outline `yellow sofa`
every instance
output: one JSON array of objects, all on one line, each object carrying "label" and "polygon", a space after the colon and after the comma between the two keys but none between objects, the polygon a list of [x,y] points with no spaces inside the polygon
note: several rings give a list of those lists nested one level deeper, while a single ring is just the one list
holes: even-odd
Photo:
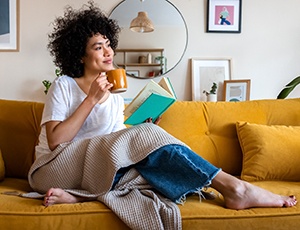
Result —
[{"label": "yellow sofa", "polygon": [[[299,134],[300,118],[300,99],[288,99],[284,100],[261,100],[242,102],[176,102],[163,116],[160,126],[176,137],[188,144],[196,152],[228,173],[246,179],[257,185],[276,193],[300,196],[300,159]],[[24,198],[18,196],[2,194],[7,191],[27,192],[31,191],[27,181],[27,173],[34,159],[34,148],[37,142],[40,129],[39,125],[43,108],[43,103],[20,101],[0,100],[0,148],[2,152],[5,169],[5,177],[0,183],[0,223],[1,229],[65,229],[128,229],[117,216],[104,205],[96,201],[83,203],[55,205],[45,208],[40,200]],[[224,208],[222,196],[214,191],[219,196],[214,200],[205,200],[199,201],[199,197],[195,195],[189,197],[184,205],[179,205],[182,216],[183,229],[207,229],[211,230],[230,229],[285,229],[300,229],[300,205],[288,208],[253,208],[245,210],[231,210]]]}]

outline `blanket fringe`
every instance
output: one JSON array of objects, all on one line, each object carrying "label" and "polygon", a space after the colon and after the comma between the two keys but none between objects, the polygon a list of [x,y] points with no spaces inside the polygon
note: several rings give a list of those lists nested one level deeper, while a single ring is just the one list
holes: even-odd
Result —
[{"label": "blanket fringe", "polygon": [[5,195],[20,196],[18,197],[31,198],[38,199],[46,197],[45,196],[45,194],[40,194],[36,192],[32,192],[24,193],[17,191],[3,191],[5,192],[1,192],[1,194]]}]

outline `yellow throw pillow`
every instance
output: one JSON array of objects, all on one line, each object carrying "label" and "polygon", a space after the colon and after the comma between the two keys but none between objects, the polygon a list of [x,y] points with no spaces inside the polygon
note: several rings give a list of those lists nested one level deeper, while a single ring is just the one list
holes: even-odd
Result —
[{"label": "yellow throw pillow", "polygon": [[250,181],[275,180],[296,181],[300,181],[300,126],[266,125],[252,124],[245,122],[238,122],[236,123],[238,137],[243,154],[243,161],[241,177],[243,180]]},{"label": "yellow throw pillow", "polygon": [[5,174],[5,168],[4,161],[2,157],[2,153],[0,148],[0,181],[4,180]]}]

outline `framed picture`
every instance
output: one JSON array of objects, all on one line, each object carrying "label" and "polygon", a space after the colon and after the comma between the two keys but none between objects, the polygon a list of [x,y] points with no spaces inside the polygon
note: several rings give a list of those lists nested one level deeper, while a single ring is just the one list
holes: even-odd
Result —
[{"label": "framed picture", "polygon": [[242,11],[241,13],[242,5],[242,0],[208,0],[207,5],[207,32],[226,33],[240,33],[241,31],[241,19]]},{"label": "framed picture", "polygon": [[139,70],[127,70],[126,73],[128,76],[139,78],[140,76]]},{"label": "framed picture", "polygon": [[0,3],[0,51],[18,51],[19,47],[19,0],[1,0]]},{"label": "framed picture", "polygon": [[224,83],[224,101],[244,101],[249,100],[250,96],[250,79],[245,79],[247,80],[225,80]]},{"label": "framed picture", "polygon": [[231,59],[222,58],[214,59],[210,59],[192,58],[191,61],[192,83],[192,99],[195,101],[206,101],[206,95],[202,91],[209,91],[215,82],[217,86],[217,100],[223,100],[223,84],[224,80],[231,80]]}]

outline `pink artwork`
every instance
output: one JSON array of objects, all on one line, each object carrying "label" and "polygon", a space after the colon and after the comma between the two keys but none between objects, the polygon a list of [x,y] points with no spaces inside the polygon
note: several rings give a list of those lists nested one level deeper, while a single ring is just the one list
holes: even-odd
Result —
[{"label": "pink artwork", "polygon": [[215,20],[214,24],[217,25],[234,25],[234,6],[218,5],[220,6],[215,6]]}]

